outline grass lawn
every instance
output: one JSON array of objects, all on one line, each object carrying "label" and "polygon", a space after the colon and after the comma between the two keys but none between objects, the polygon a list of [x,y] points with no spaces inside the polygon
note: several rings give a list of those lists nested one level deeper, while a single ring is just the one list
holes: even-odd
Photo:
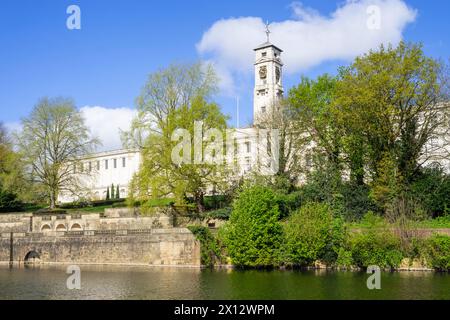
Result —
[{"label": "grass lawn", "polygon": [[[444,217],[439,217],[434,219],[430,219],[422,221],[415,222],[411,225],[413,225],[418,228],[430,229],[435,228],[437,229],[442,228],[450,228],[450,216],[442,216]],[[365,222],[354,222],[352,223],[348,223],[347,225],[349,229],[363,229],[369,227],[369,225],[364,223]]]},{"label": "grass lawn", "polygon": [[433,219],[431,219],[423,221],[417,222],[418,227],[423,228],[450,228],[450,216],[442,216],[444,217],[440,217]]}]

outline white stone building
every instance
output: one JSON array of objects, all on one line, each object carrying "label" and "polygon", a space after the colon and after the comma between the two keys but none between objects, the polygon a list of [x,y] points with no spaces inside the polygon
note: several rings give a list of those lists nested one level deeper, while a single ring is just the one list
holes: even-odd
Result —
[{"label": "white stone building", "polygon": [[[139,169],[141,158],[140,150],[118,150],[93,154],[82,159],[82,168],[74,168],[74,172],[78,177],[84,189],[76,195],[69,192],[61,192],[58,199],[59,203],[66,203],[76,201],[81,198],[96,200],[105,199],[107,190],[113,184],[119,187],[121,197],[126,197],[129,190],[129,184],[133,176]],[[277,105],[283,94],[282,77],[282,70],[283,64],[280,57],[283,51],[268,41],[255,48],[255,80],[253,112],[256,124],[261,115],[268,114]],[[244,175],[256,169],[260,172],[269,174],[277,168],[277,159],[267,154],[267,142],[265,138],[266,132],[262,132],[254,127],[236,128],[234,135],[237,145],[234,155],[237,165],[237,175]]]},{"label": "white stone building", "polygon": [[[282,50],[269,42],[269,36],[267,41],[254,49],[255,53],[254,74],[255,80],[253,106],[254,126],[246,128],[236,128],[233,133],[237,147],[230,156],[227,150],[227,160],[237,164],[235,173],[237,177],[245,175],[252,171],[270,175],[278,171],[278,159],[277,148],[268,153],[272,143],[277,141],[275,136],[266,139],[267,132],[256,128],[261,119],[267,119],[275,108],[279,108],[284,91],[282,82],[283,66],[281,58]],[[129,190],[129,184],[133,176],[139,169],[141,162],[141,155],[139,150],[118,150],[93,154],[83,159],[83,167],[76,171],[86,189],[81,193],[83,197],[93,199],[106,199],[107,187],[119,185],[120,195],[126,197]],[[444,151],[446,155],[450,154],[450,140],[445,147],[438,148],[434,145],[425,147],[426,156],[425,164],[430,164],[437,161],[444,166],[446,171],[450,173],[450,161],[438,155]],[[61,193],[58,201],[62,203],[75,201],[80,195],[75,196],[68,193]],[[303,163],[308,167],[308,153],[306,149],[302,158]],[[448,141],[448,128],[444,135]],[[441,136],[436,143],[443,141]],[[434,156],[429,154],[432,148]],[[299,176],[299,181],[303,180]]]},{"label": "white stone building", "polygon": [[61,192],[58,199],[60,203],[64,203],[76,201],[82,198],[94,200],[101,200],[106,198],[107,189],[114,185],[115,192],[118,186],[121,197],[126,197],[128,193],[129,184],[133,176],[139,169],[141,161],[141,155],[139,150],[117,150],[93,154],[82,159],[80,167],[73,169],[79,180],[80,184],[83,188],[80,189],[79,194],[74,195],[70,192]]}]

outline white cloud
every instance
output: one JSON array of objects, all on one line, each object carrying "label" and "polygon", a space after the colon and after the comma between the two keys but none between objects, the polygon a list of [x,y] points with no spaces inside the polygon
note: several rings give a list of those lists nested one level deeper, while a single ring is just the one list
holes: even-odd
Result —
[{"label": "white cloud", "polygon": [[[328,16],[321,15],[318,11],[304,6],[300,3],[294,2],[291,6],[293,18],[287,20],[271,23],[270,41],[284,50],[282,58],[285,65],[285,71],[290,74],[299,72],[318,65],[325,61],[338,60],[350,60],[359,55],[382,44],[397,44],[402,38],[402,34],[407,25],[415,20],[417,11],[407,6],[403,0],[348,0]],[[230,77],[234,79],[252,71],[254,57],[252,49],[261,43],[265,41],[265,27],[262,17],[241,17],[218,20],[203,35],[201,40],[197,45],[198,52],[206,59],[215,61],[219,67],[219,76],[223,75],[224,81],[220,86],[228,92],[233,92],[233,82]],[[373,11],[367,10],[372,6],[378,6],[380,15],[380,29],[368,28],[368,21],[373,17]]]},{"label": "white cloud", "polygon": [[4,123],[4,125],[9,135],[13,134],[18,133],[22,130],[22,126],[20,122],[6,122],[8,123]]},{"label": "white cloud", "polygon": [[114,150],[122,148],[122,145],[120,137],[120,130],[129,130],[132,120],[136,114],[135,110],[128,108],[108,108],[97,106],[86,106],[79,109],[85,119],[85,123],[90,130],[92,135],[100,139],[103,145],[98,148],[98,151]]}]

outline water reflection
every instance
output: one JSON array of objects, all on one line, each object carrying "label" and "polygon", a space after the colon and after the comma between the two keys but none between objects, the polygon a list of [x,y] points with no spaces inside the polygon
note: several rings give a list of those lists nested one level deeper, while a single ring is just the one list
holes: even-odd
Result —
[{"label": "water reflection", "polygon": [[0,299],[182,299],[186,300],[193,299],[450,299],[450,276],[446,274],[438,274],[430,272],[404,272],[382,273],[381,290],[368,290],[366,286],[367,274],[354,272],[334,272],[325,270],[307,271],[276,271],[206,270],[179,268],[134,267],[112,266],[81,266],[81,290],[70,290],[65,286],[68,276],[65,266],[36,266],[28,268],[16,268],[0,267]]}]

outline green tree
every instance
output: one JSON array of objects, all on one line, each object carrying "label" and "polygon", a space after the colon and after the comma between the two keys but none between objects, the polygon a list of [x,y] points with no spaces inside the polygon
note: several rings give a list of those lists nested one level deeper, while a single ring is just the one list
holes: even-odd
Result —
[{"label": "green tree", "polygon": [[224,230],[224,240],[230,257],[234,265],[241,266],[253,267],[274,266],[279,264],[280,247],[282,242],[282,227],[279,221],[280,212],[278,206],[274,193],[268,188],[260,186],[253,186],[245,188],[240,192],[233,204],[233,209],[229,221]]},{"label": "green tree", "polygon": [[438,270],[443,271],[450,271],[450,236],[445,235],[436,234],[426,240],[426,246],[425,250],[430,266]]},{"label": "green tree", "polygon": [[22,162],[19,155],[13,151],[11,140],[7,132],[2,123],[0,123],[0,212],[16,211],[23,207],[18,195],[22,194],[27,190],[26,185],[23,180],[23,175],[22,168],[23,170]]},{"label": "green tree", "polygon": [[21,156],[25,161],[30,181],[44,188],[51,208],[55,208],[59,193],[63,191],[76,195],[80,192],[82,187],[79,180],[79,175],[73,174],[74,169],[80,166],[80,156],[90,153],[99,141],[90,137],[89,130],[84,123],[82,115],[76,108],[72,100],[64,98],[44,98],[39,101],[28,118],[22,119],[22,131],[18,136],[19,147]]},{"label": "green tree", "polygon": [[[215,137],[207,137],[205,133],[210,129],[218,129],[221,136],[225,133],[227,117],[222,114],[218,105],[210,101],[209,97],[215,87],[215,77],[212,69],[208,66],[196,64],[184,66],[173,66],[152,75],[138,100],[139,117],[134,121],[132,130],[126,136],[131,137],[142,136],[139,132],[146,131],[146,138],[140,142],[144,147],[142,156],[143,160],[142,166],[132,182],[131,197],[141,201],[153,198],[162,198],[175,196],[178,203],[182,203],[189,197],[193,198],[199,211],[204,211],[204,196],[208,188],[212,186],[218,191],[223,190],[225,183],[225,166],[223,162],[215,161],[224,155],[223,143]],[[202,133],[205,139],[196,144],[194,132],[196,123],[202,121]],[[213,161],[209,161],[206,155],[208,148],[214,148],[212,155]],[[195,162],[194,151],[200,149],[201,161]],[[184,159],[181,163],[174,162],[174,156]],[[184,133],[176,137],[174,133]],[[177,148],[183,144],[183,148]],[[183,139],[181,143],[179,137]]]},{"label": "green tree", "polygon": [[437,217],[438,216],[444,216],[450,214],[450,201],[449,197],[450,191],[450,175],[446,173],[442,168],[425,168],[411,185],[411,193],[418,201],[429,216]]},{"label": "green tree", "polygon": [[345,238],[345,232],[342,218],[333,218],[333,213],[331,209],[327,204],[310,203],[300,207],[302,208],[290,216],[284,225],[285,239],[283,247],[284,251],[284,258],[286,262],[296,265],[310,265],[317,260],[321,260],[329,264],[334,263],[338,256],[339,249]]},{"label": "green tree", "polygon": [[394,161],[396,172],[401,184],[411,182],[420,168],[420,160],[424,148],[437,133],[443,128],[448,128],[445,115],[448,114],[448,106],[441,105],[442,89],[439,79],[441,64],[425,55],[420,45],[412,44],[406,44],[402,42],[395,48],[390,46],[386,49],[383,45],[377,50],[359,57],[348,67],[340,69],[340,80],[337,85],[335,106],[334,111],[339,121],[352,131],[353,136],[357,135],[357,143],[366,145],[367,165],[371,170],[371,178],[377,180],[385,166],[380,166],[381,161],[387,162],[386,157]]},{"label": "green tree", "polygon": [[115,195],[116,199],[120,199],[120,194],[119,185],[116,186],[116,191]]},{"label": "green tree", "polygon": [[106,200],[110,200],[111,199],[110,195],[110,191],[109,187],[107,187],[106,196]]},{"label": "green tree", "polygon": [[115,199],[115,191],[114,184],[112,184],[111,187],[110,191],[111,189],[110,197],[111,199]]},{"label": "green tree", "polygon": [[154,134],[162,134],[164,129],[169,126],[169,115],[174,111],[182,106],[186,106],[190,104],[194,98],[199,97],[209,100],[213,93],[217,92],[217,77],[211,65],[207,65],[200,63],[193,64],[174,64],[165,69],[162,69],[154,73],[150,74],[137,100],[138,116],[132,121],[131,130],[126,132],[122,132],[122,139],[125,145],[135,147],[137,146],[142,147],[146,144],[148,136]]},{"label": "green tree", "polygon": [[293,108],[294,128],[297,134],[306,133],[310,143],[315,146],[314,153],[323,155],[331,163],[337,168],[341,163],[342,143],[343,132],[332,113],[332,108],[338,79],[327,74],[319,76],[317,80],[312,80],[302,76],[300,84],[289,91],[287,103]]}]

